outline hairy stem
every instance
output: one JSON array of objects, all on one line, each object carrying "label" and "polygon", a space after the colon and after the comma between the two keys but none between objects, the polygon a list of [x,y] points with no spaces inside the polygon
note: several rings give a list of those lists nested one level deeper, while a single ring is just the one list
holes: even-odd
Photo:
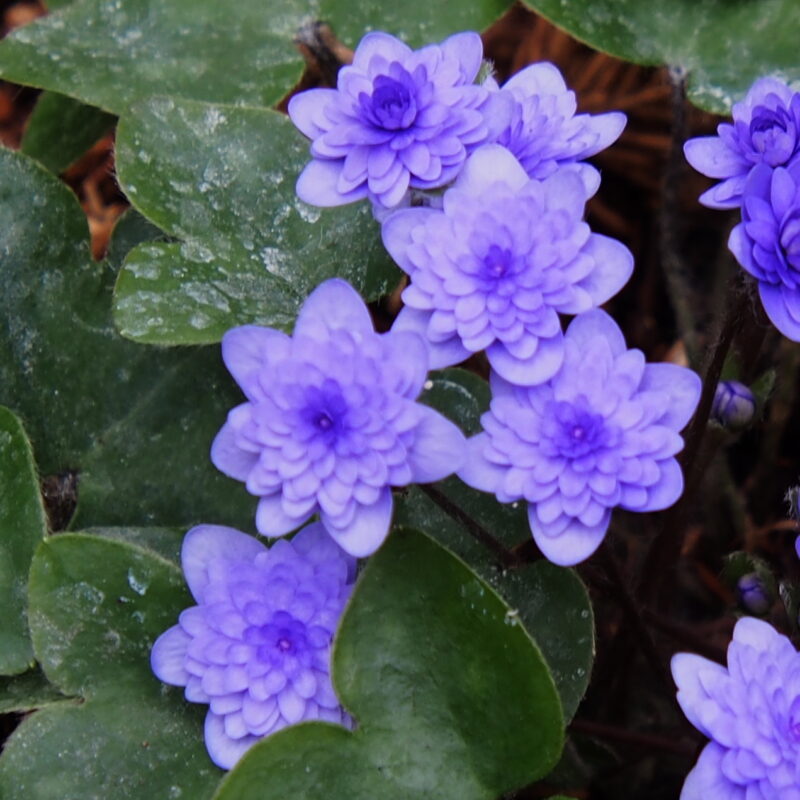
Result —
[{"label": "hairy stem", "polygon": [[504,568],[511,568],[519,566],[520,562],[518,558],[481,525],[437,489],[430,485],[419,484],[418,488],[425,494],[449,516],[464,527],[470,535],[493,552]]}]

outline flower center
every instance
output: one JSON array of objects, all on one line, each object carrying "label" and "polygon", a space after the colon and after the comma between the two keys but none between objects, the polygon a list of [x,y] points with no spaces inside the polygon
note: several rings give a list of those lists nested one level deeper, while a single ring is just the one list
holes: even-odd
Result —
[{"label": "flower center", "polygon": [[402,82],[385,75],[375,77],[370,104],[372,121],[378,126],[386,130],[399,130],[406,129],[412,125],[416,118],[417,110],[415,101],[408,87]]},{"label": "flower center", "polygon": [[786,163],[793,154],[796,144],[796,135],[790,120],[783,109],[773,110],[759,105],[754,110],[750,125],[750,137],[754,150],[761,155],[766,163],[775,166]]},{"label": "flower center", "polygon": [[578,398],[574,403],[563,401],[550,403],[542,429],[542,446],[550,455],[570,459],[577,459],[595,452],[608,445],[614,434],[602,416],[593,412],[584,398]]},{"label": "flower center", "polygon": [[499,279],[505,276],[508,272],[512,262],[512,255],[509,250],[493,244],[489,248],[487,253],[483,260],[485,273],[490,278]]},{"label": "flower center", "polygon": [[279,650],[283,652],[287,652],[293,649],[293,644],[290,638],[289,639],[287,635],[283,635],[277,640],[276,645]]},{"label": "flower center", "polygon": [[326,412],[322,412],[316,417],[315,423],[318,428],[323,431],[327,431],[334,423],[330,416]]}]

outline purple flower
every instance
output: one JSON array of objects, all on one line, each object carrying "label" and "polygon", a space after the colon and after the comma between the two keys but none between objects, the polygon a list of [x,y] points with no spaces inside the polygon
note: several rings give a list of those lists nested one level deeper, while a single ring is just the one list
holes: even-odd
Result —
[{"label": "purple flower", "polygon": [[375,334],[368,310],[354,289],[343,280],[331,279],[319,286],[302,305],[292,338],[277,330],[255,326],[236,327],[224,335],[222,345],[223,359],[248,400],[232,410],[212,446],[211,460],[225,474],[245,482],[249,493],[260,497],[256,519],[257,530],[268,536],[281,536],[305,523],[317,511],[325,528],[347,552],[360,557],[376,551],[388,533],[393,506],[390,487],[441,480],[461,467],[466,445],[461,431],[432,408],[414,402],[423,387],[429,364],[424,340],[409,331]]},{"label": "purple flower", "polygon": [[571,165],[581,176],[586,186],[588,196],[594,195],[599,185],[600,177],[596,169],[588,164],[578,163],[611,145],[620,135],[626,124],[626,115],[620,112],[612,112],[596,115],[576,114],[577,105],[574,92],[568,89],[558,68],[550,63],[544,62],[530,65],[512,77],[502,88],[502,92],[511,94],[514,101],[509,125],[502,131],[496,141],[514,154],[530,177],[540,179],[547,178],[565,165]]},{"label": "purple flower", "polygon": [[317,206],[335,206],[368,197],[387,208],[399,205],[409,187],[423,189],[444,186],[456,176],[470,150],[495,136],[511,107],[486,88],[473,84],[482,61],[482,43],[477,33],[461,33],[415,52],[387,33],[369,33],[356,48],[352,65],[340,69],[336,89],[313,89],[293,96],[288,109],[292,121],[311,140],[312,161],[306,166],[297,183],[297,195],[304,201]]},{"label": "purple flower", "polygon": [[758,573],[753,572],[744,575],[737,580],[736,593],[741,606],[751,614],[764,615],[769,611],[773,603],[773,598],[764,581]]},{"label": "purple flower", "polygon": [[330,679],[331,641],[354,582],[355,562],[331,540],[319,523],[304,528],[291,540],[281,540],[268,549],[254,538],[231,528],[205,524],[189,530],[182,547],[182,563],[186,579],[197,605],[182,611],[178,624],[159,636],[151,652],[152,671],[164,682],[184,687],[188,701],[210,704],[205,723],[205,739],[209,754],[216,765],[229,770],[255,742],[291,724],[306,720],[323,720],[350,726],[350,718],[339,704]]},{"label": "purple flower", "polygon": [[693,414],[700,395],[700,380],[692,371],[672,364],[647,364],[640,350],[627,350],[623,335],[610,316],[598,309],[575,317],[565,335],[565,359],[560,371],[547,383],[533,387],[514,386],[493,375],[491,409],[481,417],[484,431],[468,440],[467,460],[459,475],[468,485],[495,494],[501,503],[527,500],[530,527],[537,545],[549,560],[561,565],[573,565],[591,556],[605,536],[613,506],[644,512],[663,509],[674,503],[683,491],[683,476],[674,456],[683,446],[679,432]]},{"label": "purple flower", "polygon": [[722,209],[738,207],[741,203],[746,179],[753,166],[762,164],[772,168],[789,164],[800,154],[800,94],[793,92],[785,83],[773,78],[762,78],[755,82],[742,102],[735,104],[732,111],[733,123],[722,123],[717,127],[718,136],[693,138],[684,144],[685,157],[693,167],[706,176],[723,180],[699,197],[700,202],[709,207]]},{"label": "purple flower", "polygon": [[716,388],[711,413],[712,418],[724,426],[734,430],[747,426],[751,421],[755,412],[756,404],[753,394],[747,386],[735,380],[728,380],[719,382]]},{"label": "purple flower", "polygon": [[800,341],[800,162],[787,169],[780,167],[773,169],[766,165],[760,165],[753,169],[746,182],[742,208],[742,222],[732,230],[728,243],[729,247],[743,268],[756,278],[763,306],[772,323],[786,336],[793,341]]},{"label": "purple flower", "polygon": [[680,653],[672,658],[672,673],[679,690],[677,699],[688,720],[712,741],[704,748],[696,765],[687,778],[681,794],[681,800],[797,800],[800,796],[800,656],[786,637],[779,634],[766,622],[748,617],[738,620],[728,652],[727,668],[694,654]]},{"label": "purple flower", "polygon": [[586,197],[583,181],[571,171],[560,170],[542,182],[529,177],[516,158],[500,145],[486,145],[469,158],[453,187],[445,193],[443,209],[413,208],[396,212],[383,224],[383,242],[392,256],[411,278],[411,284],[402,294],[405,305],[393,329],[416,331],[429,341],[432,369],[454,364],[485,348],[493,369],[510,382],[528,386],[548,380],[559,368],[565,354],[559,313],[577,314],[604,303],[626,283],[633,269],[632,255],[620,242],[592,232],[582,218]]}]

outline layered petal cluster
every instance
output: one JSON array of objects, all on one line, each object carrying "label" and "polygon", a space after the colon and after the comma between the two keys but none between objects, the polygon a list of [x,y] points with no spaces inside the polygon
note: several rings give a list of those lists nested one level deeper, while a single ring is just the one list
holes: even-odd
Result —
[{"label": "layered petal cluster", "polygon": [[462,431],[433,409],[415,402],[427,375],[428,357],[424,341],[412,332],[375,333],[368,310],[354,289],[343,280],[333,279],[322,284],[308,297],[298,316],[293,337],[273,329],[251,326],[232,329],[223,337],[222,350],[225,363],[248,400],[233,410],[212,444],[211,459],[222,472],[245,483],[250,494],[260,497],[256,519],[257,530],[268,536],[283,536],[318,512],[325,528],[347,552],[359,557],[368,555],[378,548],[388,533],[393,509],[391,487],[440,480],[460,467],[466,450]]},{"label": "layered petal cluster", "polygon": [[471,150],[494,137],[511,107],[487,88],[473,84],[482,61],[482,43],[477,33],[461,33],[415,52],[387,33],[368,33],[356,48],[352,64],[339,70],[336,89],[311,89],[293,97],[287,110],[294,124],[312,140],[311,151],[313,158],[298,179],[297,194],[304,201],[317,206],[335,206],[368,197],[381,206],[389,208],[399,205],[409,188],[425,189],[443,186],[454,178]]},{"label": "layered petal cluster", "polygon": [[596,115],[576,114],[577,106],[575,95],[567,86],[558,68],[551,63],[543,62],[530,65],[516,74],[503,85],[502,92],[512,95],[513,101],[510,121],[495,141],[504,146],[514,154],[530,177],[544,179],[555,173],[558,168],[570,165],[580,174],[590,196],[597,190],[601,178],[594,167],[580,162],[608,147],[619,138],[626,124],[626,116],[621,112],[610,112]]},{"label": "layered petal cluster", "polygon": [[737,622],[727,656],[727,668],[694,654],[680,653],[672,658],[672,673],[678,688],[678,702],[691,723],[712,741],[704,748],[696,765],[687,778],[681,794],[681,800],[797,800],[800,796],[800,656],[786,637],[778,634],[768,623],[746,616]]},{"label": "layered petal cluster", "polygon": [[214,763],[229,770],[255,742],[291,724],[307,720],[323,720],[350,726],[350,718],[341,707],[331,684],[330,669],[332,638],[355,579],[355,561],[332,541],[318,522],[303,529],[291,540],[280,540],[268,549],[254,538],[233,529],[210,525],[196,526],[186,535],[182,550],[182,564],[189,588],[197,604],[181,612],[178,624],[159,636],[151,652],[152,671],[164,682],[184,687],[187,700],[210,705],[205,724],[205,744]]},{"label": "layered petal cluster", "polygon": [[763,164],[754,168],[746,181],[742,210],[742,222],[732,230],[728,245],[742,267],[758,281],[759,293],[765,310],[772,323],[786,336],[794,341],[800,341],[800,160],[788,169],[780,167],[773,169]]},{"label": "layered petal cluster", "polygon": [[685,143],[684,152],[689,163],[702,174],[722,181],[700,196],[700,202],[709,207],[722,209],[738,207],[741,203],[747,177],[754,166],[762,164],[770,168],[789,165],[800,156],[800,93],[794,92],[783,82],[774,78],[763,78],[756,81],[748,92],[744,100],[734,105],[732,111],[733,122],[719,124],[716,136],[694,138]]},{"label": "layered petal cluster", "polygon": [[495,494],[500,502],[528,501],[529,521],[535,541],[547,559],[561,565],[573,565],[589,557],[603,541],[614,506],[642,512],[664,509],[676,501],[683,489],[682,473],[674,456],[683,446],[679,433],[692,415],[699,399],[701,383],[695,372],[672,364],[647,364],[641,351],[627,349],[622,333],[608,314],[598,309],[576,316],[566,331],[564,365],[549,382],[533,387],[514,386],[493,375],[491,407],[482,417],[483,432],[468,440],[468,457],[458,475],[469,485]]},{"label": "layered petal cluster", "polygon": [[604,303],[626,283],[633,269],[633,255],[620,242],[592,232],[583,220],[586,192],[580,177],[570,170],[559,170],[544,181],[531,179],[513,154],[500,145],[486,145],[470,156],[454,185],[444,193],[443,208],[411,208],[394,212],[382,226],[383,243],[398,264],[410,275],[411,285],[403,291],[404,305],[393,330],[417,332],[429,341],[432,368],[448,367],[485,348],[492,367],[507,381],[530,386],[548,380],[560,367],[565,353],[559,313],[578,314]]}]

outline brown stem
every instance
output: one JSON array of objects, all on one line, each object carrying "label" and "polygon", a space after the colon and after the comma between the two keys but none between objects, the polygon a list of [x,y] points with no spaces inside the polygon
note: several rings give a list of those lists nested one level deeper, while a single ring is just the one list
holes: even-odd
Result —
[{"label": "brown stem", "polygon": [[659,595],[664,578],[669,574],[680,552],[691,508],[702,483],[701,464],[705,461],[698,458],[707,428],[716,388],[720,378],[724,363],[734,338],[749,310],[750,302],[749,294],[738,281],[732,281],[729,287],[725,308],[716,341],[710,352],[704,377],[701,395],[697,409],[685,432],[685,447],[679,459],[683,470],[685,488],[683,495],[676,505],[666,513],[663,527],[651,545],[643,569],[638,593],[640,598],[650,602]]},{"label": "brown stem", "polygon": [[475,520],[437,489],[430,485],[419,484],[418,488],[424,493],[447,514],[466,529],[470,535],[493,552],[504,567],[511,568],[519,566],[519,559]]}]

